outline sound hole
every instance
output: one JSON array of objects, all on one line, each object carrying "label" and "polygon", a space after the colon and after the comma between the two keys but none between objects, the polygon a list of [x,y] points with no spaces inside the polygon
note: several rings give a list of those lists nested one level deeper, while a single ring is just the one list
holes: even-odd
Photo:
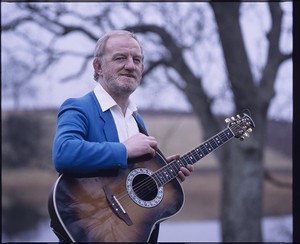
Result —
[{"label": "sound hole", "polygon": [[132,183],[133,189],[136,195],[141,199],[145,201],[150,201],[154,199],[157,195],[158,191],[157,186],[154,180],[149,176],[145,174],[139,174],[134,178]]}]

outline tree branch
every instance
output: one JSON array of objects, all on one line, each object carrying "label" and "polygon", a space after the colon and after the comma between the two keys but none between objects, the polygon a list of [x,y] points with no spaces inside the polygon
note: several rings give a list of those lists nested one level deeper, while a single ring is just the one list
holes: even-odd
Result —
[{"label": "tree branch", "polygon": [[84,61],[83,61],[80,69],[75,73],[67,76],[61,79],[61,82],[66,82],[74,79],[79,77],[79,76],[83,74],[86,69],[87,65],[88,65],[90,60],[93,56],[91,55],[87,55],[84,59]]},{"label": "tree branch", "polygon": [[24,24],[28,22],[33,21],[32,17],[30,16],[25,16],[27,17],[17,18],[12,20],[12,21],[2,25],[1,23],[1,30],[4,31],[13,31],[22,24]]},{"label": "tree branch", "polygon": [[284,54],[280,51],[279,44],[281,32],[283,11],[280,6],[280,2],[270,2],[268,5],[270,10],[272,21],[272,25],[267,37],[269,41],[269,47],[267,60],[265,68],[261,79],[260,86],[261,91],[260,96],[260,100],[263,101],[263,107],[264,105],[266,110],[270,101],[275,94],[274,87],[275,80],[278,70],[280,64],[287,59],[292,57],[292,53]]},{"label": "tree branch", "polygon": [[148,75],[150,73],[156,68],[161,65],[170,66],[169,60],[168,62],[167,60],[163,58],[155,61],[150,61],[147,66],[147,67],[144,71],[143,75],[144,77]]},{"label": "tree branch", "polygon": [[154,62],[148,72],[152,69],[160,64],[159,62],[173,68],[181,77],[186,83],[186,88],[185,86],[184,91],[196,114],[200,117],[204,127],[208,129],[205,132],[205,138],[209,138],[209,136],[215,133],[219,130],[219,125],[216,119],[212,113],[211,106],[211,101],[206,93],[203,88],[202,83],[202,79],[195,76],[195,75],[188,66],[188,65],[183,56],[184,49],[178,45],[175,39],[168,32],[165,28],[155,25],[142,24],[138,25],[132,26],[125,28],[130,31],[143,33],[150,32],[157,34],[160,38],[163,46],[167,48],[169,52],[169,56],[157,62]]},{"label": "tree branch", "polygon": [[279,180],[271,175],[269,171],[265,170],[264,171],[264,176],[265,180],[266,180],[275,186],[283,188],[287,188],[292,189],[292,184],[288,182],[284,182]]}]

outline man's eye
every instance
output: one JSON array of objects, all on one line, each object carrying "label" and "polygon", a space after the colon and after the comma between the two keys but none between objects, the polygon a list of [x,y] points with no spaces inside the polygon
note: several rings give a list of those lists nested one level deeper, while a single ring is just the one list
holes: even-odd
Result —
[{"label": "man's eye", "polygon": [[134,62],[138,64],[142,63],[141,62],[141,59],[134,59]]}]

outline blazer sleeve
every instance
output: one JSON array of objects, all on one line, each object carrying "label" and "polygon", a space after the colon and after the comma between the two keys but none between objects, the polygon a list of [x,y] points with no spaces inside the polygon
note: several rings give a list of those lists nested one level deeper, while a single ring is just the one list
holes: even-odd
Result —
[{"label": "blazer sleeve", "polygon": [[57,128],[53,143],[52,156],[56,170],[61,173],[94,173],[100,170],[114,168],[127,168],[127,154],[125,145],[117,141],[107,141],[100,122],[99,113],[95,107],[90,103],[85,103],[78,99],[67,99],[62,105],[58,113],[57,122]]}]

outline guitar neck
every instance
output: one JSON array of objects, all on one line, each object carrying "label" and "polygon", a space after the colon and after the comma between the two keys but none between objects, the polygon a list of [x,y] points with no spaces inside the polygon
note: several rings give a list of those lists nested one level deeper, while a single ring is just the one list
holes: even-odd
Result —
[{"label": "guitar neck", "polygon": [[171,162],[155,172],[152,176],[156,182],[158,186],[162,186],[170,181],[176,177],[181,167],[185,167],[189,164],[194,164],[213,151],[234,137],[234,133],[228,128],[227,128],[217,134],[204,142],[197,147],[190,151],[186,153],[178,159]]}]

